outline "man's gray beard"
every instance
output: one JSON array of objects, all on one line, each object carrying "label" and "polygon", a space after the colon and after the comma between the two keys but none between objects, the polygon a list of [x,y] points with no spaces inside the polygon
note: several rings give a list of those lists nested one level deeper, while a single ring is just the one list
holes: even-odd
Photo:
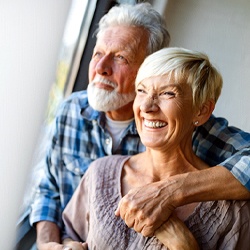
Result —
[{"label": "man's gray beard", "polygon": [[91,82],[88,86],[87,90],[88,94],[88,100],[91,107],[98,111],[102,111],[105,112],[109,111],[116,110],[124,106],[134,100],[135,96],[135,92],[130,93],[126,94],[117,93],[116,90],[111,91],[103,90],[105,89],[96,88],[93,83],[92,85]]}]

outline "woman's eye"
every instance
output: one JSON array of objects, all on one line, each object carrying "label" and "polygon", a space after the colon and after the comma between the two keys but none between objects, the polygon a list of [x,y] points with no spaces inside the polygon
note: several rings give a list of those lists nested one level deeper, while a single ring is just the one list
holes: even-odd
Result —
[{"label": "woman's eye", "polygon": [[175,93],[171,91],[166,91],[168,92],[164,92],[163,95],[168,95],[166,96],[174,97],[175,95]]},{"label": "woman's eye", "polygon": [[137,93],[147,93],[142,89],[137,89]]}]

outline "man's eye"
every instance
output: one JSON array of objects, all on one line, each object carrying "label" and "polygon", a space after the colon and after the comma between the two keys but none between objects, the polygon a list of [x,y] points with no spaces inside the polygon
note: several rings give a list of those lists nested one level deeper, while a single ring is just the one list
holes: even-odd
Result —
[{"label": "man's eye", "polygon": [[116,54],[115,59],[120,61],[121,62],[128,63],[127,59],[123,56],[121,55],[117,55]]},{"label": "man's eye", "polygon": [[100,52],[96,52],[93,54],[93,58],[101,58],[102,54]]}]

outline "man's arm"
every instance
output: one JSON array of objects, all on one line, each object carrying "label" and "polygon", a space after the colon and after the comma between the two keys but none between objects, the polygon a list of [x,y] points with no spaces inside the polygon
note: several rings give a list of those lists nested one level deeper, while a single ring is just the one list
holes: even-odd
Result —
[{"label": "man's arm", "polygon": [[169,217],[176,207],[194,202],[214,200],[250,199],[250,192],[225,168],[220,166],[216,166],[211,168],[199,171],[192,172],[179,175],[173,176],[167,180],[157,182],[138,188],[131,190],[127,195],[122,198],[116,211],[116,215],[121,217],[129,227],[133,227],[136,231],[141,233],[145,236],[149,236],[153,235],[155,230],[161,226]]},{"label": "man's arm", "polygon": [[60,230],[58,226],[55,223],[47,221],[41,221],[36,224],[37,235],[37,239],[36,241],[38,250],[63,250],[64,245],[60,244]]},{"label": "man's arm", "polygon": [[181,189],[180,204],[182,205],[194,202],[204,201],[219,200],[243,200],[250,199],[250,193],[232,174],[229,170],[222,166],[216,166],[204,170],[192,172],[180,176],[176,176],[176,178],[184,179],[183,181],[183,185]]}]

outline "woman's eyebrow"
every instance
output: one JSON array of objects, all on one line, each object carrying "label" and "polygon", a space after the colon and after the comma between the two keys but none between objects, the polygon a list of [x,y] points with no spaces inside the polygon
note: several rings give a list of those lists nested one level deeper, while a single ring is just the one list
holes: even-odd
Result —
[{"label": "woman's eyebrow", "polygon": [[[183,89],[181,88],[179,83],[172,83],[170,84],[165,84],[159,87],[161,88],[158,89],[163,90],[169,88],[177,88],[179,90]],[[147,88],[147,86],[145,86],[142,82],[138,84],[137,87],[142,86],[140,87]]]}]

